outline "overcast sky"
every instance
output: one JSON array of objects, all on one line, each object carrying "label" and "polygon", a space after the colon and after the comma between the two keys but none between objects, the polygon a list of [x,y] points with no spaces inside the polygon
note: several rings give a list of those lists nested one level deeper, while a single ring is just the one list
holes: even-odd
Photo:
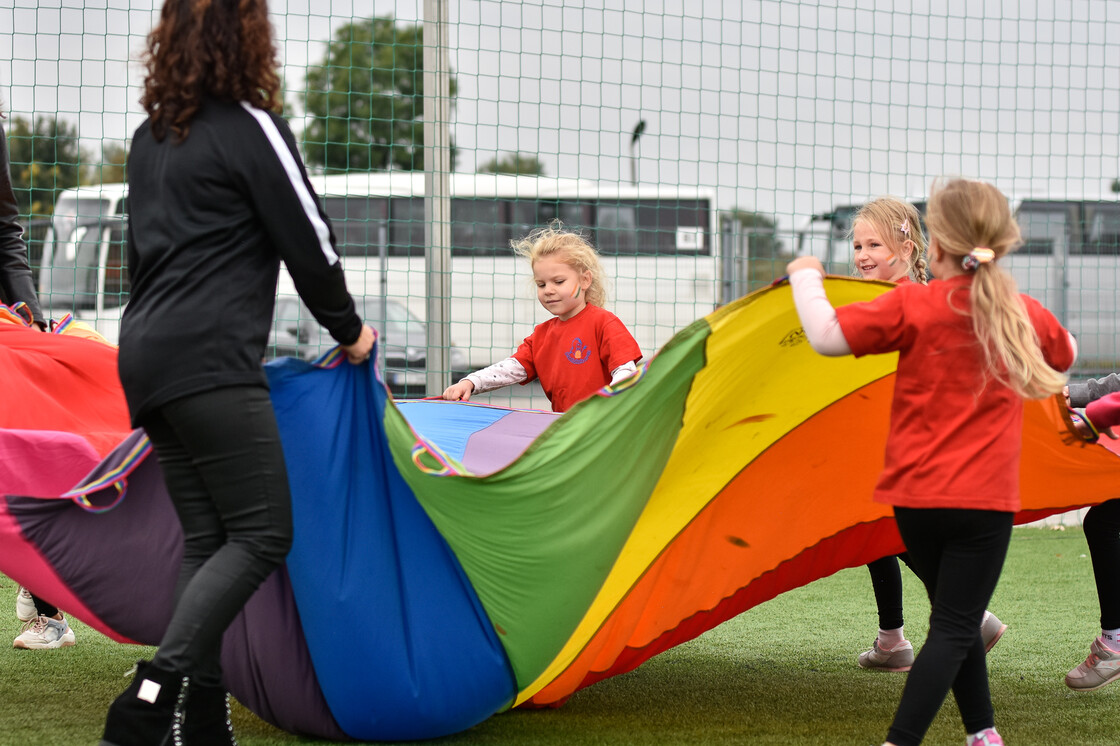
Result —
[{"label": "overcast sky", "polygon": [[[450,4],[452,66],[458,82],[453,129],[461,170],[470,171],[499,152],[520,151],[540,156],[550,175],[629,181],[630,132],[641,118],[648,123],[638,147],[639,181],[717,188],[721,207],[739,206],[775,214],[786,230],[834,204],[886,193],[920,197],[937,174],[957,174],[989,179],[1012,195],[1108,194],[1109,183],[1120,174],[1120,3],[974,0],[825,2],[532,0],[522,3],[461,0]],[[124,140],[139,123],[139,71],[133,61],[158,11],[155,0],[21,0],[6,0],[0,18],[0,93],[9,116],[58,115],[74,123],[92,153],[101,139]],[[363,0],[273,0],[270,6],[285,65],[289,101],[299,103],[307,63],[320,61],[333,30],[351,20],[392,13],[402,20],[420,19],[422,3]]]}]

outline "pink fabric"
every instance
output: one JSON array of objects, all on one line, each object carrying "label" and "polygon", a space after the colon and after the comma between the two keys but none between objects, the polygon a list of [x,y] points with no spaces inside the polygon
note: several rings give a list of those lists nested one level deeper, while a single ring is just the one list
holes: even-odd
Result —
[{"label": "pink fabric", "polygon": [[102,456],[107,454],[131,432],[129,414],[117,373],[117,349],[105,344],[76,336],[42,333],[8,324],[0,324],[0,367],[9,383],[7,389],[0,398],[0,428],[18,428],[73,433],[82,436]]},{"label": "pink fabric", "polygon": [[1086,414],[1094,425],[1099,429],[1111,427],[1120,423],[1120,392],[1107,395],[1090,403],[1086,408]]},{"label": "pink fabric", "polygon": [[15,582],[33,589],[34,593],[118,642],[130,643],[134,641],[116,632],[75,595],[59,576],[35,546],[31,544],[23,534],[16,520],[8,513],[6,500],[0,497],[0,544],[4,549],[4,572]]},{"label": "pink fabric", "polygon": [[17,495],[43,497],[60,495],[76,485],[100,462],[100,456],[91,444],[79,435],[65,432],[15,429],[0,429],[0,495]]}]

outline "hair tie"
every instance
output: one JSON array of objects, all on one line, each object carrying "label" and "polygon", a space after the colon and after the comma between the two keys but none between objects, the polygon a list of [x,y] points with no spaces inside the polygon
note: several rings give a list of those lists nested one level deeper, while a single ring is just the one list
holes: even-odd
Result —
[{"label": "hair tie", "polygon": [[962,258],[961,263],[962,268],[966,271],[973,271],[982,264],[987,264],[995,259],[995,252],[989,248],[983,247],[975,247],[970,253]]},{"label": "hair tie", "polygon": [[909,237],[910,235],[910,227],[908,219],[904,219],[899,227],[900,232]]}]

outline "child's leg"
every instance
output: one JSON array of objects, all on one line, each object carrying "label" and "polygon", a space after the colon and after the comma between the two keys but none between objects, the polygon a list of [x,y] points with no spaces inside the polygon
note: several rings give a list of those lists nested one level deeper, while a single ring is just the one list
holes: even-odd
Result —
[{"label": "child's leg", "polygon": [[871,577],[878,613],[879,629],[871,648],[860,653],[857,660],[860,667],[867,669],[895,672],[909,671],[914,659],[913,646],[905,639],[903,627],[901,577],[896,556],[891,555],[880,559],[867,565]]},{"label": "child's leg", "polygon": [[998,580],[1010,539],[1012,513],[962,510],[919,510],[896,508],[895,515],[915,572],[924,580],[932,603],[930,633],[912,669],[887,740],[899,746],[913,746],[920,742],[951,688],[955,694],[967,732],[977,732],[993,724],[984,648],[978,627]]},{"label": "child's leg", "polygon": [[[1091,557],[1101,613],[1101,630],[1114,630],[1120,627],[1120,499],[1114,499],[1090,508],[1084,519],[1084,530]],[[1107,641],[1116,649],[1120,649],[1120,640]]]},{"label": "child's leg", "polygon": [[866,565],[871,577],[878,614],[880,630],[894,630],[903,627],[903,605],[901,576],[897,556],[891,555],[882,558]]}]

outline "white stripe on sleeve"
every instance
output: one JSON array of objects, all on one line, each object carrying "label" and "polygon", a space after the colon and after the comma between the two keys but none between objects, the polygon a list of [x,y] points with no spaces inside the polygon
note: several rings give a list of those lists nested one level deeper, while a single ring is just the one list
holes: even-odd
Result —
[{"label": "white stripe on sleeve", "polygon": [[252,106],[243,100],[240,105],[255,118],[261,127],[279,159],[300,202],[305,214],[312,226],[319,241],[320,247],[329,264],[334,265],[339,259],[330,242],[329,229],[319,214],[317,206],[305,184],[297,164],[275,124],[267,113]]}]

